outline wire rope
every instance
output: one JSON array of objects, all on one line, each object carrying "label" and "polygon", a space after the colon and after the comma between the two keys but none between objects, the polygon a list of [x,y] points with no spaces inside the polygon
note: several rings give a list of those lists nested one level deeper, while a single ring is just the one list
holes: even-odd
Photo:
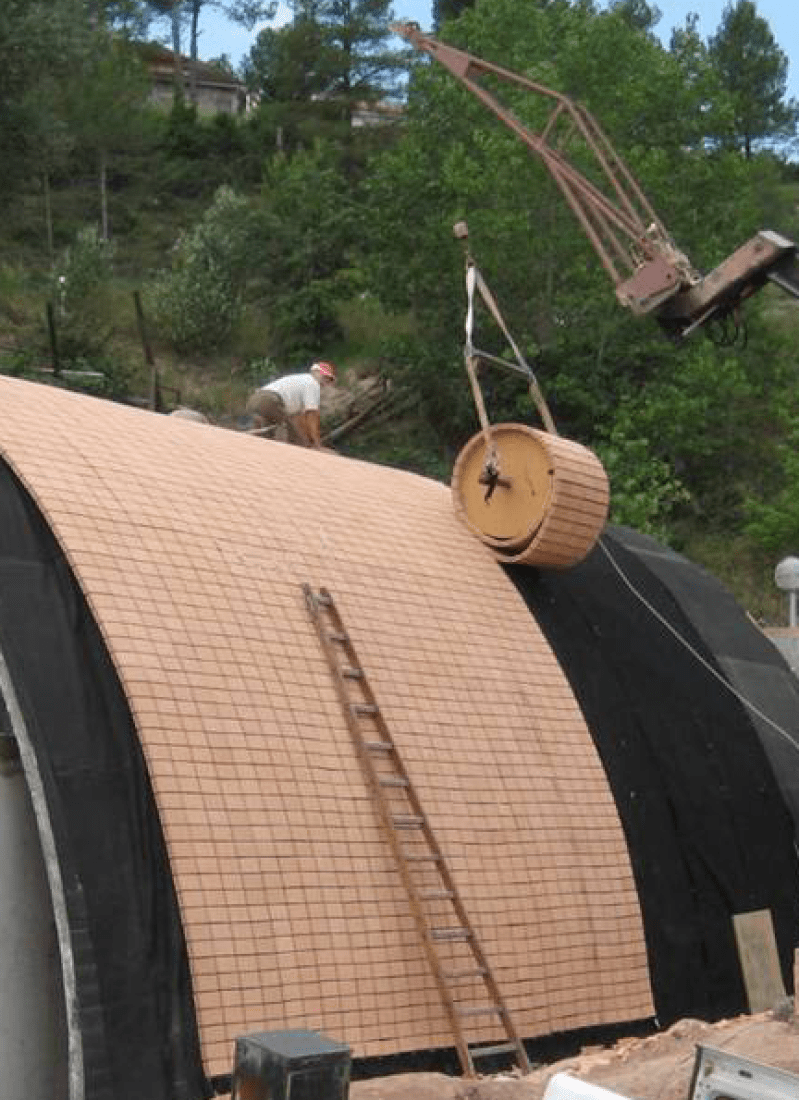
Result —
[{"label": "wire rope", "polygon": [[699,653],[691,644],[646,598],[635,586],[606,544],[604,538],[599,538],[598,544],[622,582],[642,604],[675,638],[683,647],[743,705],[752,713],[769,726],[786,741],[793,750],[799,753],[799,745],[785,728],[781,726],[755,704],[750,701]]}]

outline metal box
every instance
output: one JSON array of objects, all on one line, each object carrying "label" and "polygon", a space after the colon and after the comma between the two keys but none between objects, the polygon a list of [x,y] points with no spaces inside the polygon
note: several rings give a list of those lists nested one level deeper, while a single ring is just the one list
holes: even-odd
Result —
[{"label": "metal box", "polygon": [[799,1076],[778,1068],[764,1065],[731,1053],[706,1046],[698,1045],[689,1100],[795,1100],[799,1095]]},{"label": "metal box", "polygon": [[236,1039],[234,1070],[232,1084],[232,1100],[348,1100],[351,1059],[350,1048],[317,1032],[304,1030],[281,1031],[252,1033]]}]

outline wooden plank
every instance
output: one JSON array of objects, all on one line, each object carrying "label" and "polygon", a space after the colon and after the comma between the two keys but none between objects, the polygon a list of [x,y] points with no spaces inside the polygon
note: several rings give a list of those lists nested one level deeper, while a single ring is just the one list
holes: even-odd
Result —
[{"label": "wooden plank", "polygon": [[750,1013],[766,1012],[787,995],[782,977],[772,917],[769,909],[733,915],[733,923]]}]

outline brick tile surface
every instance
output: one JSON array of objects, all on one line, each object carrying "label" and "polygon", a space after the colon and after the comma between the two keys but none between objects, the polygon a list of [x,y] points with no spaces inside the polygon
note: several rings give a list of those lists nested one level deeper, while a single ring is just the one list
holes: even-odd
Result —
[{"label": "brick tile surface", "polygon": [[107,642],[131,708],[152,777],[181,904],[208,1073],[229,1071],[234,1038],[247,1031],[308,1026],[349,1042],[358,1056],[451,1045],[450,1035],[398,875],[359,767],[330,673],[305,605],[300,585],[326,586],[336,602],[520,1030],[528,1036],[647,1016],[652,1008],[640,913],[621,827],[598,757],[568,685],[534,620],[488,550],[456,520],[447,487],[408,473],[315,452],[7,378],[0,378],[0,451],[35,498],[74,569]]}]

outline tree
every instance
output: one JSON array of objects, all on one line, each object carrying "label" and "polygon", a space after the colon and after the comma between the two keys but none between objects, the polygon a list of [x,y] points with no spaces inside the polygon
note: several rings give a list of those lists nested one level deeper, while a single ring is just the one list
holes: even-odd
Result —
[{"label": "tree", "polygon": [[405,53],[389,48],[391,11],[390,0],[293,0],[295,23],[311,22],[321,29],[323,36],[318,62],[329,83],[322,94],[336,103],[341,117],[349,125],[356,109],[360,106],[399,95],[400,75],[406,69]]},{"label": "tree", "polygon": [[241,313],[244,285],[251,270],[250,260],[254,221],[251,203],[230,188],[219,188],[211,206],[193,228],[181,236],[173,250],[171,269],[160,276],[148,293],[148,309],[177,349],[196,351],[218,347],[232,334]]},{"label": "tree", "polygon": [[448,20],[457,18],[464,11],[473,6],[475,0],[433,0],[433,7],[432,11],[433,21],[433,26],[439,30],[443,23]]},{"label": "tree", "polygon": [[58,115],[59,89],[84,51],[88,28],[83,7],[79,0],[55,0],[52,4],[44,5],[33,0],[6,0],[0,7],[0,161],[3,165],[0,196],[9,196],[15,187],[42,170],[42,133],[52,134],[59,128]]},{"label": "tree", "polygon": [[88,0],[86,7],[89,23],[93,28],[120,33],[128,37],[137,37],[145,34],[150,18],[149,5],[147,0]]},{"label": "tree", "polygon": [[278,0],[207,0],[186,0],[190,25],[190,57],[196,60],[198,55],[199,25],[202,8],[214,8],[220,11],[231,21],[242,26],[251,31],[258,22],[274,18],[278,5]]},{"label": "tree", "polygon": [[149,84],[141,61],[124,38],[97,31],[93,35],[81,65],[76,68],[66,88],[66,99],[71,128],[79,144],[95,158],[98,176],[100,225],[102,239],[107,240],[109,236],[108,195],[107,183],[109,160],[114,150],[131,139],[141,117],[141,111],[149,94]]},{"label": "tree", "polygon": [[245,76],[250,87],[261,96],[261,112],[273,126],[277,148],[289,151],[298,147],[309,150],[317,140],[334,141],[339,148],[352,178],[359,174],[367,152],[383,127],[354,127],[356,113],[398,97],[402,86],[400,76],[407,68],[407,52],[390,49],[389,0],[293,0],[294,20],[283,28],[262,30],[245,66]]},{"label": "tree", "polygon": [[612,0],[609,6],[609,10],[618,14],[628,21],[631,26],[646,33],[651,33],[659,22],[662,16],[660,9],[651,5],[645,0]]},{"label": "tree", "polygon": [[766,20],[758,15],[754,0],[736,0],[725,7],[718,30],[708,41],[709,55],[719,74],[722,83],[731,96],[733,113],[731,133],[720,136],[744,151],[746,158],[751,157],[755,143],[778,143],[795,135],[799,106],[794,100],[785,100],[789,59],[777,44]]},{"label": "tree", "polygon": [[799,543],[799,466],[799,424],[794,417],[789,419],[784,443],[780,446],[781,470],[776,486],[769,486],[770,491],[753,493],[747,502],[746,532],[757,544],[770,553],[777,559],[786,554],[794,554]]},{"label": "tree", "polygon": [[[454,450],[478,424],[463,370],[461,339],[465,309],[461,250],[450,229],[459,220],[469,221],[471,246],[515,338],[534,367],[564,435],[624,451],[618,470],[646,450],[654,500],[662,518],[664,490],[682,495],[681,479],[694,494],[693,507],[722,494],[728,516],[751,468],[744,441],[763,394],[766,372],[775,389],[779,383],[780,357],[763,355],[763,341],[753,339],[749,350],[718,353],[699,339],[676,350],[650,321],[635,318],[613,303],[613,288],[557,188],[536,157],[439,66],[421,62],[412,72],[406,121],[396,145],[374,165],[365,189],[369,285],[390,308],[411,313],[417,338],[388,359],[397,384],[413,386],[441,440]],[[687,77],[678,54],[668,51],[621,13],[565,2],[519,5],[517,0],[475,6],[445,29],[446,36],[476,55],[553,88],[571,93],[595,114],[679,243],[698,264],[710,269],[761,226],[766,167],[731,152],[708,154],[697,139],[705,124],[705,88]],[[496,420],[534,417],[524,386],[488,369],[485,389],[490,415]],[[518,118],[540,131],[551,109],[541,98],[512,90],[503,96]],[[501,333],[480,318],[478,346],[497,355],[505,351]],[[574,141],[562,151],[590,176],[591,160]],[[720,479],[721,453],[734,455]]]},{"label": "tree", "polygon": [[252,255],[258,259],[252,291],[268,319],[271,341],[267,354],[279,357],[320,355],[340,333],[337,316],[340,303],[353,295],[353,265],[362,235],[360,228],[360,211],[346,175],[338,169],[335,152],[322,143],[292,156],[275,155],[267,168],[260,201],[260,231],[252,241]]},{"label": "tree", "polygon": [[63,82],[53,78],[52,74],[42,74],[40,81],[30,90],[24,100],[28,122],[27,132],[31,147],[31,161],[41,182],[44,210],[44,217],[47,253],[51,263],[55,257],[55,238],[51,182],[54,172],[63,169],[74,146],[74,136],[65,117],[63,98]]},{"label": "tree", "polygon": [[333,51],[328,49],[324,29],[312,19],[296,20],[278,29],[267,28],[260,33],[245,65],[245,78],[250,88],[258,94],[261,116],[267,118],[274,129],[276,148],[287,151],[302,146],[308,147],[319,137],[330,132],[325,117],[331,115],[328,94],[335,77],[335,62]]}]

